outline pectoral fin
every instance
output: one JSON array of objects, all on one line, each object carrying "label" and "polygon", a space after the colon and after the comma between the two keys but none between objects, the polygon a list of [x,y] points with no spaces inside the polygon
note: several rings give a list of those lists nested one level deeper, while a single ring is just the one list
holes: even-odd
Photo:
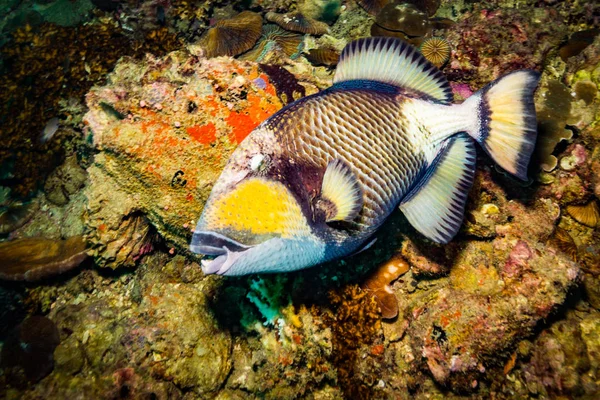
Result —
[{"label": "pectoral fin", "polygon": [[472,140],[465,134],[460,134],[451,138],[443,144],[436,158],[429,167],[421,180],[405,197],[401,203],[400,208],[412,226],[422,234],[432,240],[439,243],[448,243],[456,234],[462,224],[467,196],[473,182],[476,157],[475,147]]},{"label": "pectoral fin", "polygon": [[321,192],[320,196],[317,202],[317,206],[325,212],[325,222],[338,221],[351,221],[358,215],[363,206],[363,192],[359,182],[356,176],[348,164],[340,159],[335,159],[329,162],[323,177]]}]

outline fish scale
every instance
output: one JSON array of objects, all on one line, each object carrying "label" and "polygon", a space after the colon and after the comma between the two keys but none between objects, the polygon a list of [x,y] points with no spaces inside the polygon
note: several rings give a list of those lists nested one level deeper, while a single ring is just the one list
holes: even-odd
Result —
[{"label": "fish scale", "polygon": [[415,145],[411,143],[413,136],[400,121],[404,120],[401,110],[404,99],[399,95],[359,90],[333,91],[300,103],[295,107],[291,107],[269,121],[265,128],[272,130],[283,149],[297,163],[315,164],[323,169],[331,159],[340,158],[352,166],[364,191],[364,206],[357,223],[375,230],[408,190],[411,184],[425,165],[426,158],[421,150],[414,151]]}]

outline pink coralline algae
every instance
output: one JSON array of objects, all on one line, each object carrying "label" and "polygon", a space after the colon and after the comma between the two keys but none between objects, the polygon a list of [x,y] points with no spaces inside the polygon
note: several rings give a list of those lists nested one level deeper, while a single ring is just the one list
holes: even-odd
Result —
[{"label": "pink coralline algae", "polygon": [[532,252],[526,242],[522,240],[518,240],[513,249],[510,253],[508,258],[504,265],[503,269],[503,273],[508,277],[513,278],[519,275],[522,269],[527,266],[527,262],[532,256]]},{"label": "pink coralline algae", "polygon": [[450,82],[451,87],[455,97],[457,97],[464,100],[471,96],[473,92],[467,83],[458,83]]},{"label": "pink coralline algae", "polygon": [[550,8],[537,10],[535,21],[526,9],[503,8],[493,10],[485,9],[481,3],[476,3],[472,12],[456,24],[448,33],[447,40],[453,44],[454,49],[450,64],[444,71],[451,81],[462,82],[469,81],[473,87],[480,87],[507,72],[523,68],[540,69],[545,57],[552,48],[558,45],[567,33],[567,27],[557,17],[556,13]]}]

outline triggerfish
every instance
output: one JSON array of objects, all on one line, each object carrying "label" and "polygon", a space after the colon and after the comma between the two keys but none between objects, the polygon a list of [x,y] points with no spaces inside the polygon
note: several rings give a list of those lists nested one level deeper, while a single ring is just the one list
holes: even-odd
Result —
[{"label": "triggerfish", "polygon": [[398,39],[372,37],[353,41],[342,51],[331,88],[293,102],[260,124],[235,150],[214,186],[195,229],[190,247],[191,251],[209,256],[202,259],[202,269],[206,274],[238,275],[299,270],[355,253],[370,245],[377,230],[397,206],[415,229],[434,242],[447,243],[455,236],[462,224],[467,196],[474,179],[477,142],[500,167],[521,180],[527,180],[527,168],[536,140],[536,118],[533,95],[539,79],[538,72],[523,70],[510,73],[487,85],[460,104],[452,104],[452,91],[444,76],[411,46]]}]

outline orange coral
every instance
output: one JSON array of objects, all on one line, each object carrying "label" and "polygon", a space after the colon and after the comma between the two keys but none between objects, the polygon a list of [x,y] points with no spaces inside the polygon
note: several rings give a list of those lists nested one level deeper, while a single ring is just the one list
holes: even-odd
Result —
[{"label": "orange coral", "polygon": [[[247,108],[244,112],[231,112],[226,121],[228,125],[232,127],[232,139],[237,143],[242,142],[251,131],[266,119],[277,111],[282,106],[279,104],[267,103],[262,97],[254,94],[248,94],[247,99],[249,104]],[[272,85],[268,85],[266,91],[269,89],[274,93],[274,89]],[[266,76],[263,80],[267,81]]]},{"label": "orange coral", "polygon": [[386,319],[391,319],[396,317],[398,313],[398,307],[397,300],[389,285],[400,276],[409,270],[409,266],[405,259],[399,255],[396,255],[376,269],[366,281],[361,286],[363,289],[372,294],[380,308],[382,317]]},{"label": "orange coral", "polygon": [[186,129],[187,133],[195,140],[203,144],[210,144],[216,140],[216,128],[213,123],[209,123],[202,126],[191,126]]}]

